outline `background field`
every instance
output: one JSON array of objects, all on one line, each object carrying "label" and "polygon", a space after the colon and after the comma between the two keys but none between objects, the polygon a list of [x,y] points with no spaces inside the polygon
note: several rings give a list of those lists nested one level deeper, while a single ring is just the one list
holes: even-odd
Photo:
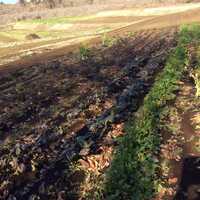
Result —
[{"label": "background field", "polygon": [[[45,55],[40,57],[46,58],[47,53],[49,57],[52,52],[59,54],[59,49],[70,45],[79,44],[92,38],[98,38],[99,41],[108,34],[114,35],[120,32],[133,32],[140,29],[145,29],[149,27],[153,27],[158,28],[164,26],[172,26],[184,23],[199,21],[199,15],[196,15],[200,6],[200,3],[186,3],[186,4],[174,2],[163,2],[159,3],[154,1],[147,6],[145,1],[135,5],[135,2],[126,1],[124,4],[120,3],[106,2],[108,3],[97,2],[91,5],[79,5],[72,7],[63,7],[52,9],[45,8],[43,4],[37,7],[33,5],[26,7],[15,6],[15,9],[11,12],[13,5],[2,5],[1,16],[1,23],[6,19],[7,23],[2,23],[0,33],[0,65],[6,65],[13,62],[13,61],[25,59],[45,53]],[[189,10],[195,10],[194,13]],[[3,8],[7,6],[7,10]]]}]

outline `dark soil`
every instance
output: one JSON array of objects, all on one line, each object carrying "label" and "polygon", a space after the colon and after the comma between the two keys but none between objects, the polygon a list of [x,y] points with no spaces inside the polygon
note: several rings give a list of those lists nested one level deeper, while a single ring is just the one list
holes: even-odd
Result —
[{"label": "dark soil", "polygon": [[37,34],[33,33],[32,34],[26,35],[25,39],[27,40],[31,40],[40,39],[40,38]]},{"label": "dark soil", "polygon": [[199,139],[199,135],[195,129],[192,125],[192,121],[191,120],[192,118],[195,114],[195,112],[189,111],[183,115],[182,125],[182,129],[184,136],[186,142],[184,143],[183,148],[183,160],[181,161],[182,167],[181,180],[180,178],[179,190],[174,200],[199,200],[200,198],[200,152],[197,150],[196,145]]},{"label": "dark soil", "polygon": [[[91,50],[88,59],[78,62],[77,55],[69,54],[63,57],[42,64],[21,69],[0,77],[0,177],[0,199],[10,199],[25,200],[40,199],[44,200],[81,199],[79,191],[85,176],[84,172],[80,171],[73,171],[71,164],[90,155],[95,155],[101,153],[100,147],[105,143],[105,138],[108,132],[112,130],[114,124],[118,124],[127,120],[131,113],[136,111],[152,85],[155,77],[163,68],[169,51],[176,45],[175,35],[177,29],[165,29],[161,30],[151,30],[138,33],[132,38],[121,39],[118,43],[111,47],[107,48],[98,47]],[[107,140],[106,145],[113,148],[118,143],[111,137],[109,143]]]},{"label": "dark soil", "polygon": [[200,198],[200,157],[188,157],[183,160],[182,178],[180,184],[180,188],[174,200],[199,200]]}]

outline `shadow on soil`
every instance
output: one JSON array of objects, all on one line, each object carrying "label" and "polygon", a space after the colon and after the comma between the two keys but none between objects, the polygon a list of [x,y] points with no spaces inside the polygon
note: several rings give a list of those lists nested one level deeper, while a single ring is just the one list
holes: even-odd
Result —
[{"label": "shadow on soil", "polygon": [[181,181],[179,187],[179,189],[174,199],[175,200],[199,200],[200,198],[200,157],[188,157],[183,160],[182,176]]}]

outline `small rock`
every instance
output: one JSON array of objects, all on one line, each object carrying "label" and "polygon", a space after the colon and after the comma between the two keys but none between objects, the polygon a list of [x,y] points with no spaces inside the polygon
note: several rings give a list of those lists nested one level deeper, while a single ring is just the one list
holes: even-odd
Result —
[{"label": "small rock", "polygon": [[40,39],[40,38],[37,34],[33,33],[31,34],[29,34],[25,36],[26,41],[27,40],[31,40]]}]

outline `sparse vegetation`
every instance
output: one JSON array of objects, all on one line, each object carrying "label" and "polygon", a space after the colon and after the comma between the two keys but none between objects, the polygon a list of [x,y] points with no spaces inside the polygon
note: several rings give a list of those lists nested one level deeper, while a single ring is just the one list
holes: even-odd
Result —
[{"label": "sparse vegetation", "polygon": [[200,58],[199,54],[199,50],[198,50],[200,42],[200,28],[198,24],[194,24],[192,25],[183,26],[182,29],[182,37],[181,42],[186,45],[189,43],[193,43],[191,44],[195,45],[196,53],[197,55],[196,64],[193,69],[190,69],[190,74],[194,81],[196,89],[196,95],[197,97],[200,96],[200,63],[199,58]]},{"label": "sparse vegetation", "polygon": [[105,33],[104,33],[102,37],[102,45],[105,47],[111,47],[112,46],[117,42],[117,38],[109,36]]},{"label": "sparse vegetation", "polygon": [[195,85],[196,89],[196,96],[199,97],[200,97],[200,69],[198,66],[196,69],[195,68],[191,74],[191,76],[194,80]]},{"label": "sparse vegetation", "polygon": [[79,49],[80,60],[83,61],[87,60],[89,58],[90,54],[90,50],[86,45],[82,44]]},{"label": "sparse vegetation", "polygon": [[95,15],[90,15],[86,16],[80,16],[64,17],[56,17],[44,19],[39,18],[33,19],[24,20],[19,22],[21,24],[46,24],[50,25],[57,24],[61,24],[74,23],[72,22],[87,20],[96,18],[95,17]]},{"label": "sparse vegetation", "polygon": [[136,34],[133,32],[132,32],[129,31],[127,35],[128,37],[132,37]]},{"label": "sparse vegetation", "polygon": [[195,64],[194,69],[191,70],[191,77],[193,78],[196,89],[196,96],[199,97],[200,97],[200,49],[199,44],[197,44],[196,55],[197,53],[196,58],[197,56],[196,61],[196,66]]},{"label": "sparse vegetation", "polygon": [[188,65],[187,46],[193,42],[199,43],[200,39],[200,27],[196,24],[191,26],[186,26],[182,27],[179,36],[178,46],[170,56],[168,61],[164,70],[157,79],[152,89],[145,99],[144,104],[137,117],[127,128],[127,135],[122,139],[121,144],[115,155],[111,168],[109,172],[106,187],[107,193],[110,199],[151,199],[159,189],[160,185],[157,173],[159,169],[159,164],[158,160],[160,139],[159,132],[159,121],[163,111],[163,109],[166,105],[168,101],[174,100],[176,96],[174,93],[177,90],[178,82],[181,78],[186,66]]}]

